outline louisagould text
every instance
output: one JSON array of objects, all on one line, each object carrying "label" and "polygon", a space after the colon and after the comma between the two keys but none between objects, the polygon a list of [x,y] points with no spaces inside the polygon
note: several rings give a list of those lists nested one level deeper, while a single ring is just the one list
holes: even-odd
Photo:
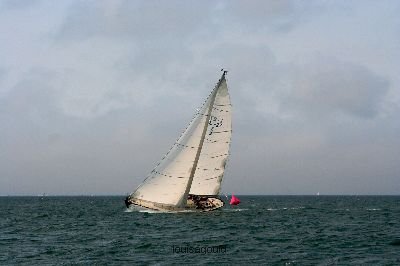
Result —
[{"label": "louisagould text", "polygon": [[199,254],[218,253],[226,253],[226,246],[212,246],[214,247],[208,246],[172,246],[173,253],[190,254]]}]

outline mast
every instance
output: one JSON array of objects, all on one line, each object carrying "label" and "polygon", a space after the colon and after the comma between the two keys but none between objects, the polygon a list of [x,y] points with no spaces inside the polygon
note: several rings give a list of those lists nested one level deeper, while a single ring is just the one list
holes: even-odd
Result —
[{"label": "mast", "polygon": [[182,207],[186,206],[187,199],[193,180],[200,156],[204,141],[207,130],[207,128],[211,118],[211,114],[215,100],[217,92],[221,84],[225,78],[225,76],[227,72],[226,70],[222,69],[223,73],[217,84],[211,97],[210,104],[207,114],[207,118],[204,124],[204,125],[199,145],[191,171],[186,189],[184,194],[179,205]]}]

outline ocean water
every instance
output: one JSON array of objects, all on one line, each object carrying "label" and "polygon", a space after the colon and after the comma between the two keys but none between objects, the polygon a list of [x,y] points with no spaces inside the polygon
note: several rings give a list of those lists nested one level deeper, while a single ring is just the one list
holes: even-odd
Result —
[{"label": "ocean water", "polygon": [[138,265],[205,264],[239,265],[252,264],[283,265],[356,265],[364,264],[383,265],[400,265],[400,197],[396,196],[239,196],[243,204],[235,208],[227,207],[221,210],[207,213],[164,213],[137,211],[126,211],[122,197],[0,197],[0,265],[89,265]]}]

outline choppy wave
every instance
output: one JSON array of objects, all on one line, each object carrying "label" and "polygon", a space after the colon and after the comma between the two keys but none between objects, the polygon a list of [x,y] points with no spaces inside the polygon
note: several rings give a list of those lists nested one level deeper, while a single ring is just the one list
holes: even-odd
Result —
[{"label": "choppy wave", "polygon": [[299,206],[301,207],[290,207],[274,208],[267,208],[268,211],[273,211],[288,210],[300,210],[306,208],[303,206]]},{"label": "choppy wave", "polygon": [[222,211],[227,212],[238,212],[243,211],[247,211],[250,209],[244,208],[225,208],[223,209],[222,210]]},{"label": "choppy wave", "polygon": [[[0,197],[0,265],[61,264],[98,264],[103,265],[164,264],[253,264],[292,265],[373,264],[400,265],[399,246],[400,197],[336,197],[316,196],[304,197],[242,196],[240,205],[232,208],[227,206],[219,210],[208,212],[189,212],[184,214],[135,209],[125,210],[123,197],[46,197],[42,199],[35,197]],[[212,254],[213,248],[221,252]]]}]

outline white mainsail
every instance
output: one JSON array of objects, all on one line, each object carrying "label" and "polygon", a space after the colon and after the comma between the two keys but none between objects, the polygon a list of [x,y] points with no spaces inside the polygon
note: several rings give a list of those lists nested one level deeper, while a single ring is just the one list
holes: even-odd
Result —
[{"label": "white mainsail", "polygon": [[232,108],[227,86],[226,80],[223,79],[218,89],[212,109],[210,118],[202,150],[197,167],[190,191],[190,194],[201,195],[218,195],[220,191],[220,188],[226,164],[229,154],[229,150],[231,141],[232,129],[231,112]]},{"label": "white mainsail", "polygon": [[220,186],[224,171],[226,160],[228,156],[231,134],[231,106],[225,78],[225,71],[217,85],[208,97],[201,109],[197,112],[187,128],[170,150],[152,171],[140,186],[129,196],[135,199],[164,206],[177,207],[183,207],[186,205],[188,194],[209,195],[215,195],[219,193]]}]

